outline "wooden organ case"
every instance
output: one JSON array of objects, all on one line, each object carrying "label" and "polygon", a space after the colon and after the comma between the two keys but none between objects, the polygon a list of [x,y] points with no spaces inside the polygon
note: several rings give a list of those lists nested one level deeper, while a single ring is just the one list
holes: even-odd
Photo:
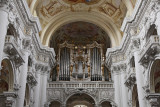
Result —
[{"label": "wooden organ case", "polygon": [[[103,51],[103,45],[96,42],[92,43],[93,44],[82,45],[68,44],[67,42],[63,42],[65,43],[59,45],[59,49],[57,57],[57,63],[54,74],[56,73],[57,77],[57,79],[56,80],[61,81],[100,81],[110,81],[110,77],[111,78],[109,70],[106,70],[104,65],[105,59]],[[55,76],[54,75],[54,80],[55,80]]]}]

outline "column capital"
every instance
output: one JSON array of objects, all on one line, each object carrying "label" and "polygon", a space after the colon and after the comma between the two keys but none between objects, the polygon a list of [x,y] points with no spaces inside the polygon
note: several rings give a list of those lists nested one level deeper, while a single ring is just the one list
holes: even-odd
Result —
[{"label": "column capital", "polygon": [[117,73],[126,72],[127,66],[127,64],[125,63],[118,63],[120,64],[116,64],[112,66],[112,69],[113,73]]},{"label": "column capital", "polygon": [[160,105],[158,101],[159,97],[160,99],[160,94],[156,93],[152,93],[154,94],[150,94],[146,97],[149,101],[151,105],[151,107],[158,107]]},{"label": "column capital", "polygon": [[133,51],[138,51],[140,48],[140,38],[132,38],[131,43],[132,41],[132,45]]},{"label": "column capital", "polygon": [[127,79],[125,83],[124,83],[129,89],[133,89],[132,88],[136,82],[136,77],[135,73],[132,73]]},{"label": "column capital", "polygon": [[6,107],[12,107],[13,104],[15,100],[16,97],[17,99],[17,94],[14,92],[5,92],[3,93],[6,98],[5,104],[6,102]]},{"label": "column capital", "polygon": [[10,4],[11,1],[9,0],[0,0],[0,10],[2,10],[8,12],[12,9],[13,9],[13,5]]}]

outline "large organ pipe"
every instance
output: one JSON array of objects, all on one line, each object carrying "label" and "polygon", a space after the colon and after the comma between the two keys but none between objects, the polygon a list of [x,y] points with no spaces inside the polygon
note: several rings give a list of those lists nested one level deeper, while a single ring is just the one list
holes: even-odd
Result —
[{"label": "large organ pipe", "polygon": [[65,70],[64,68],[65,72],[64,74],[65,74],[64,76],[66,80],[66,71],[67,73],[66,69],[67,71],[66,64],[67,66],[67,61],[66,57],[67,59],[66,54],[66,48],[64,49],[64,53],[65,59],[64,57],[65,61],[64,60],[65,64],[64,67],[65,65]]},{"label": "large organ pipe", "polygon": [[70,60],[70,53],[69,55],[70,51],[69,53],[70,50],[67,50],[67,78],[69,78],[70,71],[69,70],[70,62],[69,64]]},{"label": "large organ pipe", "polygon": [[59,74],[61,78],[62,72],[62,65],[61,61],[62,63],[62,58],[61,57],[62,57],[60,53],[59,57],[60,56],[60,70]]},{"label": "large organ pipe", "polygon": [[65,70],[64,65],[64,48],[62,51],[62,69],[63,67],[62,72],[62,79],[64,76],[64,68]]}]

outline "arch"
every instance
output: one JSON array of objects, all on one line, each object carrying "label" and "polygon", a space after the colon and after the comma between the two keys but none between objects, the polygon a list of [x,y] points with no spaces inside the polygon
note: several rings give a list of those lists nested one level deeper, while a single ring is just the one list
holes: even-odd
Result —
[{"label": "arch", "polygon": [[160,84],[160,71],[159,73],[160,69],[160,65],[159,67],[160,63],[160,59],[157,59],[152,63],[150,73],[149,71],[150,75],[149,76],[150,84],[149,85],[151,94],[152,93],[160,93],[160,88],[159,86],[159,91],[156,91],[156,85],[159,84]]},{"label": "arch", "polygon": [[39,4],[40,0],[33,0],[30,6],[30,10],[32,14],[33,15],[35,11],[38,4]]},{"label": "arch", "polygon": [[52,102],[59,102],[61,106],[63,103],[61,100],[57,99],[52,99],[52,98],[48,100],[46,104],[50,105]]},{"label": "arch", "polygon": [[154,24],[150,25],[150,27],[147,33],[146,38],[146,43],[152,35],[157,35],[157,31],[156,26],[157,25]]},{"label": "arch", "polygon": [[74,90],[74,92],[73,90],[69,96],[68,96],[64,102],[66,103],[69,98],[74,95],[77,94],[81,93],[89,95],[89,96],[93,98],[91,99],[94,99],[94,102],[97,103],[95,98],[88,92],[87,93],[87,89],[86,91],[82,91]]},{"label": "arch", "polygon": [[7,33],[7,35],[12,36],[13,36],[17,43],[20,44],[21,43],[19,33],[13,24],[10,23],[8,26]]},{"label": "arch", "polygon": [[59,28],[64,25],[72,22],[81,21],[92,23],[100,27],[107,33],[111,40],[112,47],[119,45],[121,41],[122,37],[120,33],[120,29],[119,31],[117,27],[114,23],[113,25],[113,20],[110,18],[100,13],[93,12],[87,13],[89,12],[79,12],[75,13],[71,12],[64,12],[62,13],[61,13],[53,17],[49,24],[47,25],[46,26],[43,30],[41,34],[41,39],[43,44],[47,46],[49,46],[49,41],[53,33]]},{"label": "arch", "polygon": [[6,83],[7,81],[8,86],[8,90],[6,91],[13,91],[14,86],[13,88],[14,82],[14,74],[13,65],[11,61],[9,59],[5,58],[6,59],[3,59],[1,64],[2,66],[2,68],[0,72],[1,76],[0,74],[0,79],[5,81]]},{"label": "arch", "polygon": [[[104,107],[102,106],[102,103],[107,102],[110,103],[110,106],[109,107],[111,106],[112,107],[113,105],[116,105],[116,103],[112,100],[111,99],[104,99],[100,101],[99,103],[101,106]],[[107,107],[108,107],[108,106]]]},{"label": "arch", "polygon": [[95,107],[93,106],[96,105],[96,102],[94,98],[88,94],[81,92],[83,93],[78,93],[70,95],[67,99],[66,102],[66,107],[73,107],[77,105],[83,105],[91,107]]},{"label": "arch", "polygon": [[54,100],[50,102],[49,107],[61,107],[61,102],[57,101],[58,100]]}]

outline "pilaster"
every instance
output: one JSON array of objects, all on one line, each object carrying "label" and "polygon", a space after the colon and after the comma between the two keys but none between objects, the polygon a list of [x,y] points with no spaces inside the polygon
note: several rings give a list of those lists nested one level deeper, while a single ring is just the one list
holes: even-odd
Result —
[{"label": "pilaster", "polygon": [[20,69],[21,69],[19,82],[20,86],[20,88],[18,92],[19,99],[18,97],[17,101],[17,107],[23,107],[24,104],[25,92],[27,80],[28,65],[28,60],[29,52],[25,50],[24,51],[24,61],[25,61],[21,67]]},{"label": "pilaster", "polygon": [[[5,42],[5,37],[7,33],[7,30],[9,22],[9,17],[8,19],[9,15],[9,1],[7,0],[1,0],[0,3],[0,28],[1,26],[0,31],[0,39],[1,43],[0,48],[0,63],[1,63],[3,55],[4,44]],[[0,67],[1,69],[1,64]]]},{"label": "pilaster", "polygon": [[133,53],[134,51],[135,65],[136,77],[137,83],[137,87],[138,95],[139,103],[140,107],[146,107],[145,94],[143,88],[144,84],[143,73],[143,67],[139,62],[139,57],[140,43],[140,39],[138,38],[134,38],[136,39],[133,39],[132,43],[133,45],[134,49]]}]

